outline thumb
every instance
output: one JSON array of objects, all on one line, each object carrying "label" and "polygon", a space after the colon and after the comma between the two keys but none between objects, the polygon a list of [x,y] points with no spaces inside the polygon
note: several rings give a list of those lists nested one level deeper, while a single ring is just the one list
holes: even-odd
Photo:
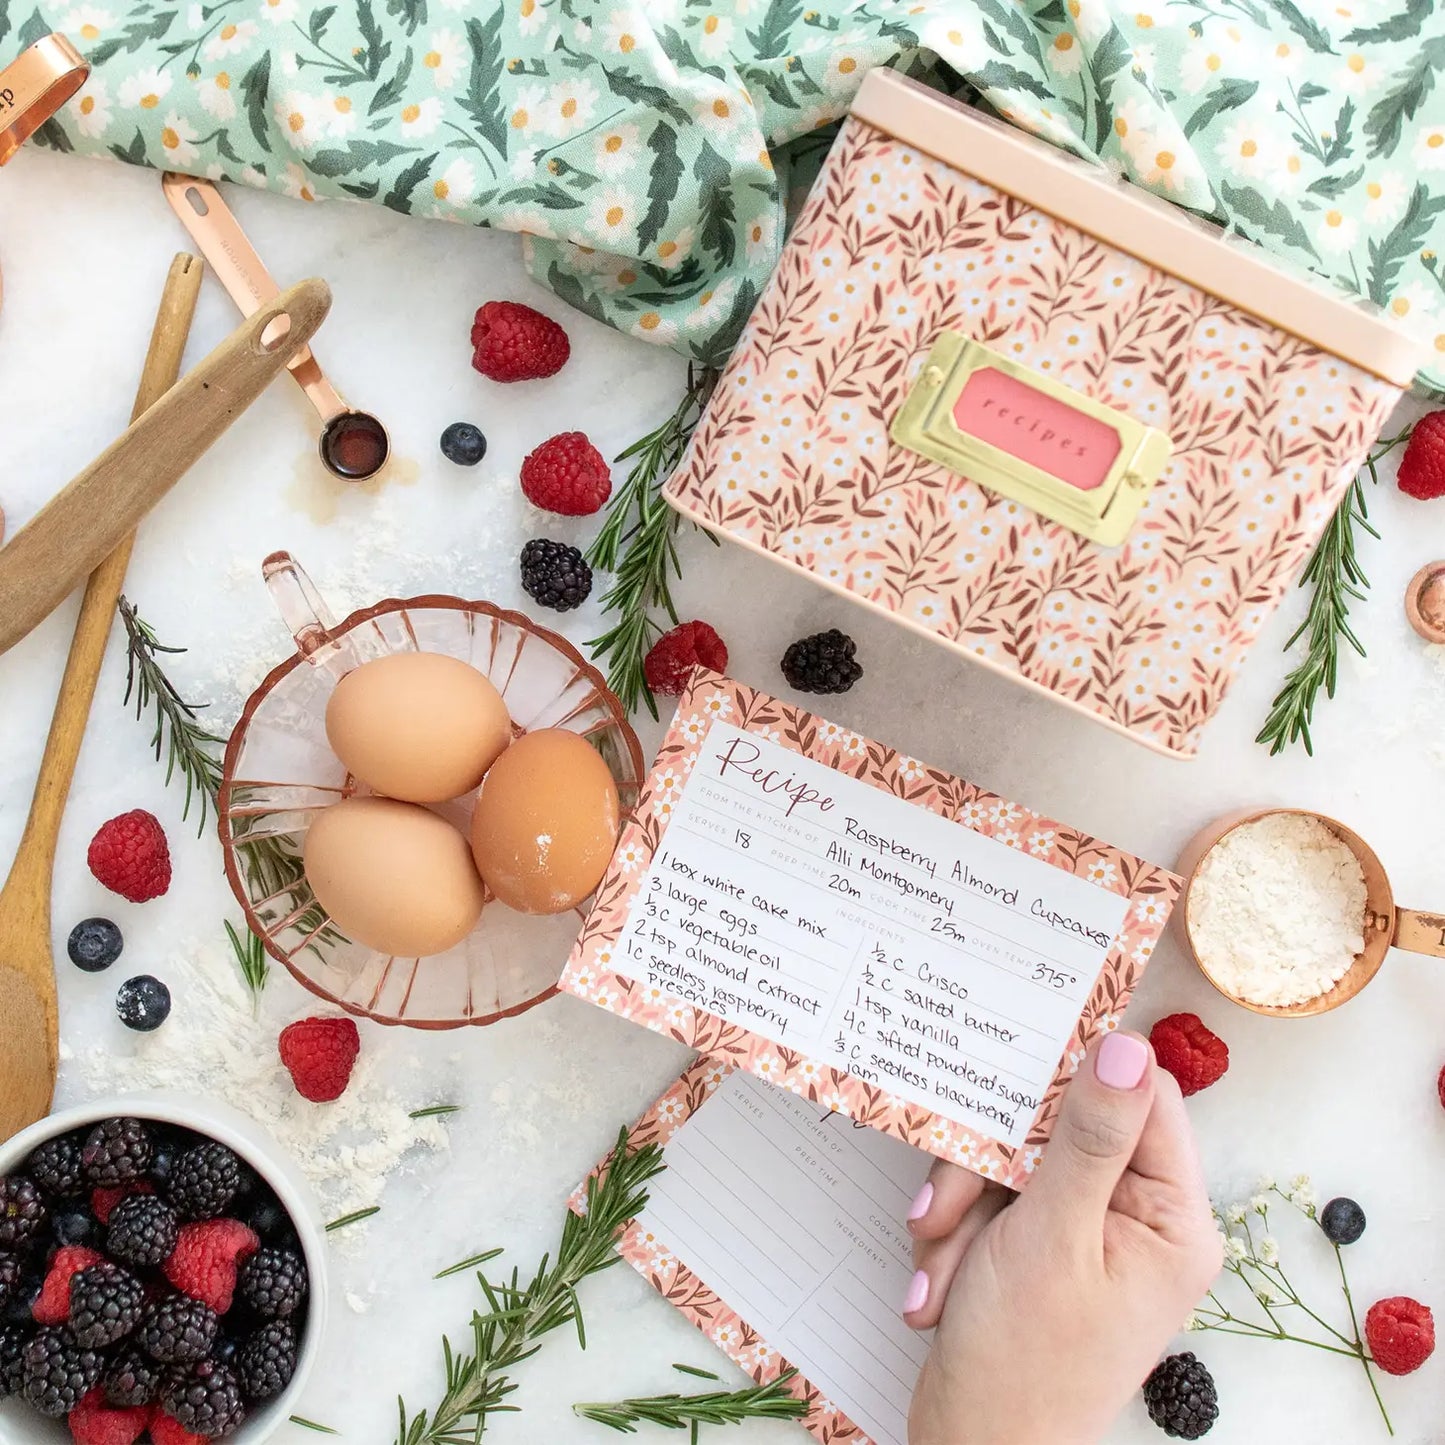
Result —
[{"label": "thumb", "polygon": [[1154,1061],[1150,1044],[1136,1033],[1108,1032],[1090,1050],[1065,1094],[1064,1102],[1035,1179],[1025,1194],[1030,1206],[1061,1209],[1072,1216],[1103,1219],[1115,1189],[1128,1166],[1147,1121],[1153,1100]]}]

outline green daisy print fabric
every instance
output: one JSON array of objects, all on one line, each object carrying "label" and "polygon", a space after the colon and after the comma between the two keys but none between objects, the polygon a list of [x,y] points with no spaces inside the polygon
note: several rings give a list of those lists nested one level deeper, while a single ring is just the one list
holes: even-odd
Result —
[{"label": "green daisy print fabric", "polygon": [[897,66],[921,75],[1369,297],[1435,340],[1445,380],[1445,276],[1440,263],[1445,191],[1445,14],[1434,0],[647,0],[357,0],[350,4],[287,0],[88,0],[31,7],[0,0],[0,55],[59,28],[91,57],[93,80],[37,138],[57,149],[232,180],[312,201],[343,197],[374,201],[404,212],[521,232],[531,273],[568,302],[624,331],[714,364],[728,352],[781,250],[789,195],[810,176],[867,69]]}]

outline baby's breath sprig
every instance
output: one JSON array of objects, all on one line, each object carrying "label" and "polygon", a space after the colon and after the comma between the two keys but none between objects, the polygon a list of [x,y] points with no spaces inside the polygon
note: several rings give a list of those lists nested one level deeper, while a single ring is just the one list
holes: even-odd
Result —
[{"label": "baby's breath sprig", "polygon": [[[1282,1189],[1271,1176],[1261,1180],[1248,1200],[1212,1207],[1224,1243],[1224,1273],[1238,1281],[1249,1299],[1248,1313],[1235,1313],[1213,1289],[1188,1322],[1189,1330],[1217,1332],[1264,1340],[1288,1341],[1359,1360],[1390,1436],[1395,1434],[1372,1368],[1372,1360],[1361,1335],[1340,1246],[1332,1241],[1349,1318],[1349,1333],[1335,1327],[1305,1303],[1281,1266],[1279,1242],[1271,1227],[1271,1212],[1282,1201],[1318,1228],[1317,1200],[1308,1176],[1298,1174]],[[1318,1328],[1307,1333],[1296,1332],[1309,1329],[1306,1319]]]}]

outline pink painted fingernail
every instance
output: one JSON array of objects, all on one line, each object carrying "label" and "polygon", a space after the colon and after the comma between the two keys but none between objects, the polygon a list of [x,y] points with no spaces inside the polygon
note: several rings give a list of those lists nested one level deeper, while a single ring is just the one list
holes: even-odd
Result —
[{"label": "pink painted fingernail", "polygon": [[927,1303],[930,1290],[930,1283],[928,1275],[922,1269],[914,1274],[903,1304],[903,1311],[905,1315],[922,1309]]},{"label": "pink painted fingernail", "polygon": [[934,1186],[930,1180],[921,1187],[912,1203],[907,1218],[910,1223],[918,1220],[926,1215],[931,1205],[934,1193]]},{"label": "pink painted fingernail", "polygon": [[1128,1033],[1110,1032],[1104,1039],[1096,1056],[1094,1068],[1097,1079],[1107,1087],[1128,1092],[1137,1087],[1143,1078],[1149,1062],[1149,1048],[1142,1039]]}]

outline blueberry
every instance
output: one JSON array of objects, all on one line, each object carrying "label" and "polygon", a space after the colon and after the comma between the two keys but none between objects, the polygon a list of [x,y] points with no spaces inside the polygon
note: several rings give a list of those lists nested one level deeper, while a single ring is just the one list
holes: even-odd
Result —
[{"label": "blueberry", "polygon": [[77,924],[69,936],[67,948],[70,959],[79,968],[87,972],[97,972],[105,970],[117,960],[123,950],[123,937],[117,925],[110,920],[102,918],[88,918]]},{"label": "blueberry", "polygon": [[468,422],[454,422],[445,429],[439,441],[443,454],[451,461],[460,466],[475,466],[484,458],[487,448],[486,438],[478,427]]},{"label": "blueberry", "polygon": [[150,975],[139,975],[125,981],[116,994],[116,1008],[122,1023],[134,1030],[148,1032],[157,1029],[168,1017],[171,1007],[171,995],[166,985]]},{"label": "blueberry", "polygon": [[53,1213],[51,1217],[51,1229],[56,1244],[62,1246],[78,1246],[95,1247],[102,1229],[88,1208],[75,1208]]},{"label": "blueberry", "polygon": [[1337,1245],[1348,1245],[1358,1241],[1367,1226],[1365,1213],[1357,1202],[1347,1197],[1338,1197],[1328,1202],[1319,1213],[1319,1224],[1326,1236]]}]

